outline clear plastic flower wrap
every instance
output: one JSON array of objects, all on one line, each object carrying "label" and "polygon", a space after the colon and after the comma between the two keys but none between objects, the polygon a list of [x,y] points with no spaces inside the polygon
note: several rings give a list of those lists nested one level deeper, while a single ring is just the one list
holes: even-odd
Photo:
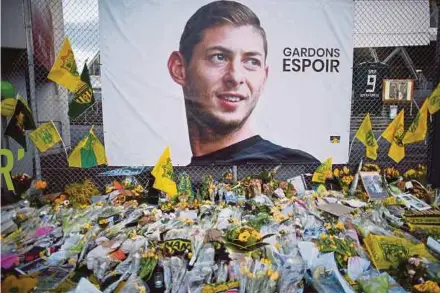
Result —
[{"label": "clear plastic flower wrap", "polygon": [[192,228],[188,226],[185,226],[185,227],[178,229],[172,229],[165,234],[164,239],[164,240],[177,239],[185,239],[189,240],[191,234]]},{"label": "clear plastic flower wrap", "polygon": [[215,254],[215,250],[212,245],[213,244],[207,243],[202,246],[202,247],[194,264],[194,268],[195,267],[212,266],[214,263]]},{"label": "clear plastic flower wrap", "polygon": [[121,288],[120,293],[148,293],[150,292],[149,288],[145,282],[141,279],[134,275],[131,275],[128,279],[124,286],[124,287]]},{"label": "clear plastic flower wrap", "polygon": [[212,268],[205,266],[201,266],[203,267],[194,267],[191,271],[187,271],[183,282],[178,293],[184,293],[188,292],[195,293],[201,293],[205,285],[206,284],[210,282],[209,278],[210,278],[212,272]]},{"label": "clear plastic flower wrap", "polygon": [[189,265],[194,265],[194,264],[197,259],[199,255],[200,251],[204,245],[206,230],[197,229],[195,230],[194,230],[191,236],[191,244],[192,256]]},{"label": "clear plastic flower wrap", "polygon": [[312,275],[305,274],[306,279],[311,283],[317,292],[328,293],[340,292],[351,293],[355,293],[355,292],[339,272],[335,259],[334,252],[320,255],[313,263],[311,267],[311,271]]},{"label": "clear plastic flower wrap", "polygon": [[171,259],[169,258],[165,258],[160,262],[163,268],[164,279],[164,283],[166,291],[164,292],[171,292],[172,286],[172,280],[171,263]]},{"label": "clear plastic flower wrap", "polygon": [[353,223],[354,223],[356,227],[361,233],[363,237],[365,237],[369,234],[371,233],[376,235],[389,236],[393,236],[391,231],[389,230],[384,229],[384,228],[377,225],[370,220],[365,218],[357,218],[359,219],[354,219]]},{"label": "clear plastic flower wrap", "polygon": [[220,261],[219,267],[216,273],[216,281],[219,282],[226,282],[228,275],[228,267],[226,261],[222,260],[223,261]]},{"label": "clear plastic flower wrap", "polygon": [[302,258],[298,255],[294,256],[289,256],[287,260],[279,270],[281,276],[278,284],[280,292],[297,292],[299,283],[303,279],[305,272],[307,268],[307,265]]},{"label": "clear plastic flower wrap", "polygon": [[171,278],[172,282],[171,287],[171,293],[175,293],[179,292],[180,286],[181,286],[187,270],[186,269],[187,262],[180,257],[173,256],[170,260],[171,270]]}]

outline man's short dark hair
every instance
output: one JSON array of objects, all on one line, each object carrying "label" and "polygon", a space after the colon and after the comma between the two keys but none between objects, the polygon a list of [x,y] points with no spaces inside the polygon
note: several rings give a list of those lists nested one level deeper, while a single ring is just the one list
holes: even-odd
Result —
[{"label": "man's short dark hair", "polygon": [[260,20],[254,12],[246,6],[234,1],[214,1],[198,9],[187,22],[181,37],[179,50],[188,65],[190,63],[194,47],[202,40],[204,30],[220,25],[230,24],[236,26],[250,25],[258,29],[263,37],[265,56],[267,56],[267,44],[266,33],[260,24]]}]

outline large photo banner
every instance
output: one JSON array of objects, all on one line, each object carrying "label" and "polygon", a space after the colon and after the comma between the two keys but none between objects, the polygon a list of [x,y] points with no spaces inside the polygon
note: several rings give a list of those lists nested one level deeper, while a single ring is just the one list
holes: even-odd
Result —
[{"label": "large photo banner", "polygon": [[333,163],[347,163],[349,155],[353,52],[353,0],[208,1],[204,0],[109,0],[101,0],[99,4],[100,20],[100,37],[104,138],[108,162],[112,166],[153,166],[166,146],[170,146],[173,165],[265,163],[307,164],[333,157]]}]

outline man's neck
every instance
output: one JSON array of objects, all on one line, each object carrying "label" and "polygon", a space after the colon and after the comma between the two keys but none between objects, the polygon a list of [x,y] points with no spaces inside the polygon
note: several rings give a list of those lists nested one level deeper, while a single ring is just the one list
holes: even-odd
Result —
[{"label": "man's neck", "polygon": [[193,155],[195,157],[203,156],[227,147],[244,140],[249,138],[255,135],[247,121],[241,128],[234,132],[227,135],[219,135],[215,133],[211,130],[207,130],[206,128],[201,129],[195,124],[189,126],[190,142]]}]

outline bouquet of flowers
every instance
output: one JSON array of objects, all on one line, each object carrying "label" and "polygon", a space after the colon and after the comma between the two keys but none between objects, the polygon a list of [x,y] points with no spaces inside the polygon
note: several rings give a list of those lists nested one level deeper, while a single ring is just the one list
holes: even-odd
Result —
[{"label": "bouquet of flowers", "polygon": [[334,178],[337,181],[341,188],[344,194],[348,194],[349,188],[354,178],[350,170],[347,166],[345,166],[341,169],[335,168],[333,172]]},{"label": "bouquet of flowers", "polygon": [[333,235],[338,235],[345,230],[345,227],[343,222],[340,221],[335,224],[336,223],[329,223],[325,224],[325,227],[328,233],[328,234]]},{"label": "bouquet of flowers", "polygon": [[352,256],[357,256],[358,254],[356,250],[354,241],[350,239],[344,239],[336,237],[332,235],[328,235],[323,233],[320,237],[317,242],[319,251],[323,253],[335,252],[335,258],[338,264],[342,268],[346,268],[348,264],[348,259]]},{"label": "bouquet of flowers", "polygon": [[90,199],[91,201],[92,196],[99,195],[100,191],[97,188],[94,183],[91,179],[85,179],[82,183],[72,183],[67,185],[64,190],[70,202],[76,205],[85,205],[90,204]]},{"label": "bouquet of flowers", "polygon": [[227,230],[224,238],[225,246],[232,249],[232,250],[244,252],[250,252],[264,246],[269,244],[263,242],[264,239],[274,235],[275,234],[268,234],[263,237],[257,230],[252,227],[248,226],[232,226]]},{"label": "bouquet of flowers", "polygon": [[404,176],[405,180],[416,180],[420,182],[421,184],[426,186],[427,180],[427,169],[426,165],[419,164],[415,169],[410,169],[405,172],[403,176]]},{"label": "bouquet of flowers", "polygon": [[262,258],[259,260],[255,260],[251,258],[246,258],[244,262],[241,263],[239,272],[240,288],[240,292],[255,292],[257,293],[262,292],[267,293],[276,292],[277,284],[280,278],[280,274],[277,270],[276,266],[273,265],[269,259]]},{"label": "bouquet of flowers", "polygon": [[14,187],[15,193],[19,195],[21,195],[25,193],[31,186],[32,182],[32,177],[25,173],[19,173],[21,174],[14,175],[12,176],[12,180]]},{"label": "bouquet of flowers", "polygon": [[398,170],[393,167],[389,167],[384,169],[385,179],[386,177],[387,182],[391,182],[395,181],[399,178],[400,174]]},{"label": "bouquet of flowers", "polygon": [[367,164],[363,164],[362,167],[361,171],[371,172],[373,171],[377,171],[377,172],[381,173],[381,169],[378,165],[369,163],[365,163]]},{"label": "bouquet of flowers", "polygon": [[124,195],[131,196],[139,196],[144,192],[144,188],[135,180],[131,178],[126,178],[121,182],[114,180],[111,184],[106,186],[106,193],[109,193],[115,190],[123,190],[130,191]]}]

